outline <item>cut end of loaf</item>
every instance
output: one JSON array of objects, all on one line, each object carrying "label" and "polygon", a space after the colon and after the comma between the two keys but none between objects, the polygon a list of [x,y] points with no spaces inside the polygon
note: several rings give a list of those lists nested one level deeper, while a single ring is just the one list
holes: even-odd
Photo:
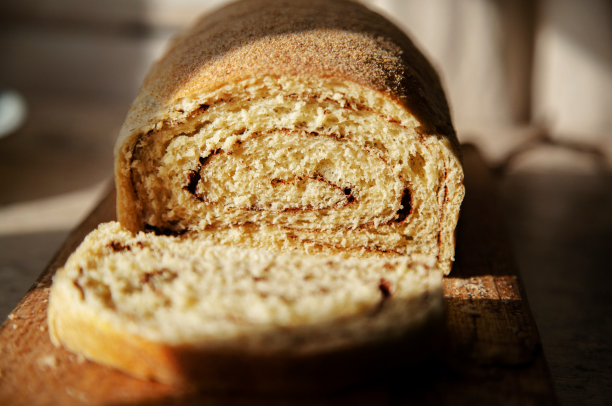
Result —
[{"label": "cut end of loaf", "polygon": [[126,185],[134,192],[119,193],[121,197],[133,197],[131,202],[119,204],[119,219],[131,229],[155,231],[161,234],[188,234],[208,238],[218,243],[275,250],[284,249],[366,257],[370,256],[427,255],[437,257],[445,271],[449,271],[454,249],[452,234],[463,193],[461,165],[449,142],[423,131],[417,120],[393,101],[372,90],[356,84],[331,79],[265,76],[235,83],[208,94],[195,94],[178,102],[156,127],[133,137],[125,146],[117,184]]}]

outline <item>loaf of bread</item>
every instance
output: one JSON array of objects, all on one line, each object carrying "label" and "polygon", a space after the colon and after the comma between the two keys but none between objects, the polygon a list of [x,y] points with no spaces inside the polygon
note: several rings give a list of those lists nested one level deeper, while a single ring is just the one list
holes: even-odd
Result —
[{"label": "loaf of bread", "polygon": [[235,388],[260,391],[290,391],[335,388],[378,373],[385,367],[402,362],[413,362],[424,354],[442,314],[441,285],[442,273],[430,259],[388,258],[348,259],[336,256],[281,253],[216,245],[208,241],[141,233],[134,235],[116,222],[103,224],[89,235],[54,278],[48,313],[49,331],[53,342],[99,363],[115,367],[135,376],[171,383],[196,383],[200,386],[217,389]]},{"label": "loaf of bread", "polygon": [[268,391],[324,390],[354,383],[394,364],[414,362],[427,353],[442,316],[442,275],[450,271],[454,254],[454,232],[464,191],[460,151],[438,75],[401,30],[357,2],[317,0],[254,0],[235,2],[207,16],[174,40],[165,56],[153,66],[129,112],[115,149],[118,223],[105,223],[89,235],[54,278],[48,310],[49,332],[55,344],[138,377],[211,388]]},{"label": "loaf of bread", "polygon": [[445,274],[450,271],[454,254],[454,233],[464,192],[460,150],[440,81],[435,71],[404,33],[384,18],[356,2],[319,0],[256,0],[235,2],[201,19],[196,25],[175,39],[165,55],[153,66],[128,114],[115,150],[118,219],[128,230],[202,238],[225,245],[362,257],[396,257],[426,255],[436,258]]}]

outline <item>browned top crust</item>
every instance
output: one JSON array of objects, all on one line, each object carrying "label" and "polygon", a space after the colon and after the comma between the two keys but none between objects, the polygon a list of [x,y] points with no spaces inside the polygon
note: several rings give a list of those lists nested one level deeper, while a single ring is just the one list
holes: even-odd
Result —
[{"label": "browned top crust", "polygon": [[430,64],[402,31],[387,20],[359,3],[342,0],[249,0],[235,2],[205,16],[190,29],[174,40],[165,56],[153,66],[129,115],[131,131],[147,124],[146,121],[184,97],[195,93],[212,91],[228,83],[236,82],[255,75],[303,75],[352,81],[379,91],[398,101],[420,121],[424,133],[447,135],[456,148],[458,146],[448,107],[439,78]]}]

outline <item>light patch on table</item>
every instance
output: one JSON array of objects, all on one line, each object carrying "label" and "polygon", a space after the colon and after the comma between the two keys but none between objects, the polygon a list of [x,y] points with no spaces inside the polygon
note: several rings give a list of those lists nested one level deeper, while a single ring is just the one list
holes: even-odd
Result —
[{"label": "light patch on table", "polygon": [[48,198],[9,205],[0,208],[0,236],[21,233],[69,230],[75,227],[95,206],[103,194],[108,188],[108,182],[104,181],[85,189]]}]

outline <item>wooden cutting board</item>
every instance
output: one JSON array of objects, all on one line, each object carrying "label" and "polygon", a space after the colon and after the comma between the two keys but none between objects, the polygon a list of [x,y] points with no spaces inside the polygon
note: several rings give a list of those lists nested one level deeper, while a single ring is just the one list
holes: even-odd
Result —
[{"label": "wooden cutting board", "polygon": [[321,397],[282,398],[203,393],[191,389],[138,380],[115,370],[87,361],[51,344],[48,336],[46,318],[47,299],[52,276],[88,233],[100,223],[115,219],[115,192],[111,192],[79,227],[75,229],[32,287],[0,328],[0,405],[75,405],[240,404],[274,405],[278,404],[461,405],[553,405],[557,403],[535,323],[513,259],[503,224],[502,214],[496,191],[496,181],[473,146],[464,148],[466,192],[458,228],[456,261],[450,277],[445,278],[444,287],[446,314],[446,344],[441,352],[421,365],[380,372],[380,379],[343,392]]}]

